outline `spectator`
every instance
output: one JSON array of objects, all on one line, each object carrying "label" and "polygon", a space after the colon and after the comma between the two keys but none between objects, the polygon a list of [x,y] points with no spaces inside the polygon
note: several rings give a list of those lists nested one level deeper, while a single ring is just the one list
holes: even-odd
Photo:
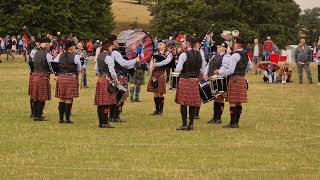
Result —
[{"label": "spectator", "polygon": [[4,41],[2,37],[0,37],[0,63],[2,63],[1,56],[3,53],[4,55],[5,48]]},{"label": "spectator", "polygon": [[15,36],[12,36],[11,41],[12,39],[12,53],[16,54],[17,46],[17,40]]},{"label": "spectator", "polygon": [[263,46],[263,50],[264,60],[269,61],[270,54],[274,51],[273,46],[273,40],[272,42],[271,37],[267,37],[267,39],[264,43]]},{"label": "spectator", "polygon": [[305,69],[309,83],[312,84],[312,78],[310,68],[310,62],[314,61],[313,60],[313,55],[312,51],[310,47],[306,45],[306,40],[305,38],[301,38],[299,46],[296,49],[294,53],[294,59],[297,65],[298,71],[299,80],[299,84],[302,84],[303,82],[303,69]]},{"label": "spectator", "polygon": [[316,47],[317,51],[317,56],[318,70],[318,86],[320,86],[320,36],[319,39],[317,43],[317,49]]},{"label": "spectator", "polygon": [[92,54],[93,52],[93,43],[91,39],[90,38],[86,44],[88,54]]},{"label": "spectator", "polygon": [[7,55],[7,61],[9,60],[9,56],[11,56],[14,60],[15,58],[12,53],[12,41],[9,35],[7,35],[4,41],[5,43],[5,51]]},{"label": "spectator", "polygon": [[272,84],[270,83],[276,83],[277,81],[277,74],[275,69],[273,65],[268,65],[268,69],[264,71],[264,76],[263,78],[264,82]]},{"label": "spectator", "polygon": [[253,55],[252,60],[254,67],[254,73],[257,74],[258,74],[258,71],[260,75],[261,71],[259,70],[258,70],[257,66],[261,60],[262,54],[263,49],[261,44],[260,44],[258,39],[256,39],[254,40],[253,49]]}]

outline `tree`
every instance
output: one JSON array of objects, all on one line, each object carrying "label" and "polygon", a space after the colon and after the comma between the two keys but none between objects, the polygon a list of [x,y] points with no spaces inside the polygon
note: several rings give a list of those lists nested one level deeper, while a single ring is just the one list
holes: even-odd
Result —
[{"label": "tree", "polygon": [[154,33],[162,37],[167,37],[173,32],[184,31],[188,33],[195,33],[204,35],[211,25],[212,24],[216,24],[212,31],[216,34],[220,34],[224,30],[231,30],[235,29],[239,30],[242,38],[249,42],[250,42],[255,38],[265,39],[267,36],[271,36],[280,47],[284,47],[286,45],[296,41],[298,17],[301,10],[294,0],[160,0],[157,9],[157,15],[154,15],[153,22]]},{"label": "tree", "polygon": [[307,42],[311,44],[317,41],[320,35],[320,8],[314,8],[312,9],[308,9],[304,10],[304,13],[300,15],[299,25],[300,33],[301,35],[306,37]]},{"label": "tree", "polygon": [[45,1],[39,0],[16,0],[16,2],[0,0],[0,34],[13,34],[20,33],[23,26],[27,25],[33,34],[48,32],[54,34],[58,32],[65,34],[73,33],[84,38],[103,38],[110,34],[114,27],[114,19],[111,10],[111,0],[66,0],[62,1],[50,0]]}]

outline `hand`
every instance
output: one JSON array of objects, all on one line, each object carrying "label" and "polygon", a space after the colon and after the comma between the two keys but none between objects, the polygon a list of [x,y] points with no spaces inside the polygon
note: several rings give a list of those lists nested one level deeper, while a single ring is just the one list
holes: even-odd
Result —
[{"label": "hand", "polygon": [[140,57],[138,55],[135,59],[136,62],[139,62],[140,61]]},{"label": "hand", "polygon": [[219,75],[219,70],[215,70],[214,73],[214,74]]},{"label": "hand", "polygon": [[204,81],[205,79],[207,82],[208,78],[208,75],[204,75],[203,79],[204,77]]}]

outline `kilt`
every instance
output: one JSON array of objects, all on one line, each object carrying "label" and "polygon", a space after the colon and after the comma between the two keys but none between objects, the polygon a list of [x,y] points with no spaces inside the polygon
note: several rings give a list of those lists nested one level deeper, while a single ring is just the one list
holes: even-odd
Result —
[{"label": "kilt", "polygon": [[237,75],[235,76],[231,76],[229,80],[226,101],[232,104],[243,103],[247,103],[247,82],[245,78],[245,76],[241,76]]},{"label": "kilt", "polygon": [[[166,74],[165,69],[155,69],[152,73],[151,77],[150,77],[147,89],[148,92],[160,93],[161,94],[166,94]],[[152,85],[152,78],[154,77],[158,79],[158,86],[157,88],[153,88]]]},{"label": "kilt", "polygon": [[33,77],[31,72],[29,75],[29,84],[28,93],[29,97],[31,94],[34,81],[32,79]]},{"label": "kilt", "polygon": [[136,85],[143,85],[145,82],[145,71],[143,70],[135,70],[133,77],[132,75],[130,75],[129,82]]},{"label": "kilt", "polygon": [[201,105],[200,93],[199,86],[199,80],[194,78],[190,79],[180,78],[176,94],[175,102],[178,104],[185,106],[191,106],[200,107]]},{"label": "kilt", "polygon": [[31,98],[34,101],[39,101],[43,102],[51,99],[51,89],[50,78],[50,74],[46,73],[38,72],[34,72],[32,75],[32,76],[29,89]]},{"label": "kilt", "polygon": [[108,85],[109,86],[111,79],[110,81],[110,77],[106,76],[99,76],[97,82],[96,86],[95,101],[95,105],[100,105],[98,106],[107,105],[112,105],[116,104],[116,93],[112,94],[111,95],[107,89]]},{"label": "kilt", "polygon": [[55,96],[56,98],[65,99],[72,99],[78,97],[79,97],[79,86],[78,77],[74,75],[70,74],[59,74],[57,78],[56,87],[56,91]]}]

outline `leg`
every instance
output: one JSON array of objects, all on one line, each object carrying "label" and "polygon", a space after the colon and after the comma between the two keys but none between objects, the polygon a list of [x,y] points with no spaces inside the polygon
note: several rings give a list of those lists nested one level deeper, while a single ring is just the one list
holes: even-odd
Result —
[{"label": "leg", "polygon": [[71,99],[67,100],[62,100],[65,101],[65,109],[66,123],[73,123],[70,119],[70,117],[72,109],[72,104],[73,100]]},{"label": "leg", "polygon": [[158,96],[159,100],[159,115],[162,116],[163,114],[164,102],[164,98],[163,94],[160,94],[159,98]]},{"label": "leg", "polygon": [[31,116],[29,117],[33,118],[34,116],[33,111],[34,113],[34,103],[32,99],[30,97],[30,104]]},{"label": "leg", "polygon": [[195,107],[195,119],[200,119],[200,115],[199,117],[200,111],[200,107]]},{"label": "leg", "polygon": [[302,84],[303,82],[303,67],[301,65],[297,64],[298,74],[299,80],[299,84]]},{"label": "leg", "polygon": [[236,104],[230,104],[230,123],[227,125],[223,126],[223,128],[233,128],[235,126],[236,122],[235,117],[236,119]]},{"label": "leg", "polygon": [[182,119],[182,125],[179,129],[178,127],[177,130],[186,130],[188,129],[187,124],[187,112],[188,114],[187,110],[187,106],[185,106],[181,105],[180,107],[180,111]]},{"label": "leg", "polygon": [[87,87],[87,76],[86,69],[83,69],[83,81],[84,87]]},{"label": "leg", "polygon": [[39,117],[40,107],[40,102],[38,101],[33,101],[34,106],[33,111],[33,120],[35,121],[39,121]]},{"label": "leg", "polygon": [[103,119],[103,123],[102,128],[115,128],[109,123],[108,114],[109,110],[109,106],[103,106],[103,114],[102,115]]},{"label": "leg", "polygon": [[158,115],[160,111],[160,98],[157,93],[154,93],[154,101],[156,110],[150,115]]},{"label": "leg", "polygon": [[133,85],[131,88],[130,86],[130,101],[133,102],[134,102],[134,98],[135,88]]},{"label": "leg", "polygon": [[191,106],[189,108],[189,121],[190,119],[188,127],[189,130],[193,130],[193,123],[195,118],[196,108],[197,107]]},{"label": "leg", "polygon": [[232,128],[239,128],[239,122],[242,111],[242,105],[241,104],[237,104],[236,109],[235,122],[235,126]]},{"label": "leg", "polygon": [[312,77],[310,68],[310,64],[306,64],[305,63],[304,68],[306,72],[309,83],[312,84],[313,82],[312,81]]},{"label": "leg", "polygon": [[139,96],[141,90],[141,86],[140,85],[136,85],[135,90],[135,97],[134,101],[137,102],[141,102]]},{"label": "leg", "polygon": [[59,123],[63,123],[64,121],[65,107],[65,102],[61,100],[60,100],[58,108],[59,112]]}]

